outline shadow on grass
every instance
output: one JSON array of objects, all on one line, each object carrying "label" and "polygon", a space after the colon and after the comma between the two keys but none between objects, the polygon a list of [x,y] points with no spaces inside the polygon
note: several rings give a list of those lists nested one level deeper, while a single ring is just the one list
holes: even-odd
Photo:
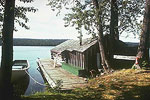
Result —
[{"label": "shadow on grass", "polygon": [[[150,98],[150,70],[135,70],[137,71],[131,70],[123,70],[123,71],[115,73],[115,74],[107,76],[100,78],[95,79],[89,84],[94,86],[98,85],[98,87],[94,89],[96,90],[100,90],[99,92],[101,96],[101,100],[150,100],[146,98]],[[94,99],[92,100],[96,100],[98,99]]]},{"label": "shadow on grass", "polygon": [[70,91],[58,93],[53,92],[41,93],[26,97],[22,97],[22,99],[20,100],[150,100],[146,98],[150,98],[150,70],[133,70],[130,69],[126,70],[122,70],[113,74],[108,75],[95,78],[96,79],[89,80],[88,86],[82,89],[76,89],[72,91]]},{"label": "shadow on grass", "polygon": [[[104,85],[100,85],[99,88],[88,88],[90,87],[83,89],[77,89],[73,91],[72,92],[67,94],[59,93],[54,94],[54,93],[45,95],[41,94],[25,97],[24,97],[20,100],[149,100],[146,98],[150,98],[150,93],[149,95],[150,90],[150,86],[146,86],[130,85],[126,85],[119,83],[121,84],[114,84],[112,83],[110,87],[108,87]],[[109,96],[112,96],[112,98],[107,97]],[[112,91],[118,91],[116,92],[110,92]],[[109,92],[106,92],[107,91]]]},{"label": "shadow on grass", "polygon": [[23,99],[21,100],[76,100],[78,99],[74,96],[66,96],[60,95],[56,94],[58,95],[40,95],[36,97],[34,96],[27,97],[23,97]]},{"label": "shadow on grass", "polygon": [[128,69],[132,68],[133,65],[135,61],[133,60],[126,60],[118,59],[114,59],[113,62],[114,65],[113,68],[115,70]]},{"label": "shadow on grass", "polygon": [[133,85],[132,87],[134,88],[127,91],[128,90],[126,90],[121,93],[120,96],[119,96],[114,100],[148,100],[149,97],[150,99],[150,92],[149,94],[150,90],[150,87],[148,86],[139,86]]},{"label": "shadow on grass", "polygon": [[22,97],[22,99],[20,100],[100,100],[101,98],[101,91],[100,91],[96,89],[88,88],[84,89],[77,89],[75,90],[70,93],[55,93],[42,95],[44,94],[40,95],[41,94],[26,97]]},{"label": "shadow on grass", "polygon": [[[148,82],[145,86],[144,84],[146,83],[142,83],[142,81],[139,86],[137,82],[137,86],[133,81],[133,85],[131,81],[126,81],[126,83],[124,82],[110,83],[111,84],[109,88],[110,89],[105,90],[108,91],[115,91],[117,92],[113,93],[110,92],[104,95],[108,96],[106,95],[110,95],[115,98],[112,99],[115,100],[148,100],[149,97],[150,99],[150,86],[148,84],[149,82],[150,81],[146,81],[144,82]],[[150,80],[150,78],[148,79],[149,80]]]},{"label": "shadow on grass", "polygon": [[[97,88],[88,88],[90,87],[83,89],[77,89],[73,91],[70,93],[58,93],[54,94],[54,93],[45,95],[43,94],[39,95],[41,94],[25,97],[24,97],[20,100],[149,100],[146,98],[150,98],[149,91],[150,93],[150,86],[146,86],[130,85],[126,85],[122,83],[112,83],[111,85],[107,87],[106,85],[99,85],[99,87]],[[116,92],[113,92],[114,91]]]}]

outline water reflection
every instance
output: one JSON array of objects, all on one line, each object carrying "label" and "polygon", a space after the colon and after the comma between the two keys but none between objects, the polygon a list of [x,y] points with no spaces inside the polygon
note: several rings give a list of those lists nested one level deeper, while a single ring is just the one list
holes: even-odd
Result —
[{"label": "water reflection", "polygon": [[26,73],[25,76],[20,78],[16,80],[12,80],[13,87],[14,93],[14,95],[19,96],[20,95],[24,95],[29,85],[30,79],[28,75]]},{"label": "water reflection", "polygon": [[[29,61],[30,67],[28,71],[31,76],[36,80],[41,83],[44,84],[44,81],[42,77],[40,72],[38,70],[37,72],[37,67],[38,67],[36,62],[37,58],[40,58],[49,59],[51,54],[50,55],[50,50],[55,46],[14,46],[14,60],[18,60],[22,59],[20,60],[24,59]],[[24,95],[30,95],[37,92],[41,92],[45,90],[45,87],[38,84],[30,78],[29,79],[29,85]],[[0,57],[1,55],[1,49],[0,50]],[[1,45],[0,47],[1,48]]]}]

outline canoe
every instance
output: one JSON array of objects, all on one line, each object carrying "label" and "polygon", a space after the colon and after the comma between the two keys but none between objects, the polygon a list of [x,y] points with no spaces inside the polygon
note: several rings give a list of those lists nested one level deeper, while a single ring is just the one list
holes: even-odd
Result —
[{"label": "canoe", "polygon": [[12,76],[11,80],[14,81],[19,79],[25,77],[26,73],[27,75],[28,70],[30,67],[28,60],[15,60],[13,65],[12,68]]}]

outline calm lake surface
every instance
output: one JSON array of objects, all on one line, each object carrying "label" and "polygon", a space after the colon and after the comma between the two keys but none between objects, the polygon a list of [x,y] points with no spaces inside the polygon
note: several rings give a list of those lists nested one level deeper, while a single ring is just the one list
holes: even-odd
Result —
[{"label": "calm lake surface", "polygon": [[[26,59],[28,60],[30,65],[30,69],[28,71],[33,78],[39,82],[43,84],[44,84],[44,81],[40,73],[37,69],[38,67],[36,62],[37,58],[50,58],[51,54],[50,55],[50,50],[55,46],[14,46],[14,60]],[[38,84],[35,82],[30,78],[28,87],[25,93],[25,95],[29,95],[34,93],[37,92],[44,91],[44,86],[42,86]],[[1,55],[1,51],[0,53]]]}]

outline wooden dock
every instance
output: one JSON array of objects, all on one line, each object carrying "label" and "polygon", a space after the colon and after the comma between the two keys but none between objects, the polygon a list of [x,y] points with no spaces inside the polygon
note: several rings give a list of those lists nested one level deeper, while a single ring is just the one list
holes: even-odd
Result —
[{"label": "wooden dock", "polygon": [[50,86],[51,87],[53,88],[57,86],[59,84],[56,82],[61,81],[62,81],[62,82],[61,86],[62,84],[61,90],[68,90],[81,87],[85,85],[86,85],[86,81],[83,79],[85,78],[79,77],[70,73],[66,71],[60,67],[54,67],[54,61],[50,59],[38,59],[37,64],[38,62],[38,65],[40,68],[42,72],[44,77]]}]

